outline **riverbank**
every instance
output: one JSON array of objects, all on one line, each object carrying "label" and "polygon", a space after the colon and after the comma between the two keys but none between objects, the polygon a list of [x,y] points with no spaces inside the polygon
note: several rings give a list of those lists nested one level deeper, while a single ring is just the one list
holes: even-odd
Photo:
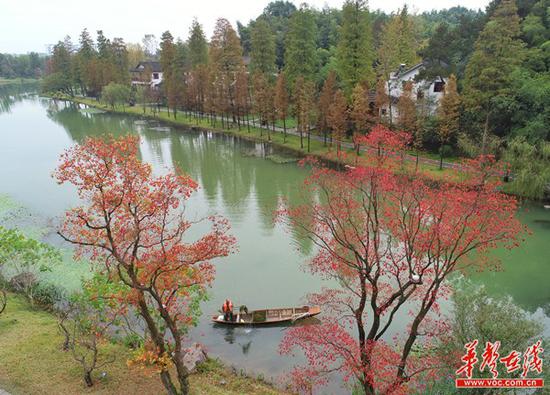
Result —
[{"label": "riverbank", "polygon": [[[130,107],[126,106],[112,107],[95,99],[82,97],[72,97],[62,94],[51,96],[45,95],[46,97],[80,103],[106,112],[134,116],[159,121],[177,128],[184,128],[217,133],[233,135],[246,140],[271,144],[292,155],[300,157],[313,157],[321,161],[338,166],[356,166],[358,161],[375,151],[372,149],[362,149],[359,154],[349,141],[343,142],[339,156],[336,151],[336,145],[329,144],[325,145],[320,136],[311,134],[309,150],[307,148],[307,136],[303,135],[303,149],[299,135],[288,132],[285,138],[281,130],[272,131],[252,125],[248,128],[246,124],[233,125],[229,128],[219,127],[222,123],[219,118],[214,125],[209,119],[192,116],[183,112],[178,112],[175,119],[168,111],[151,112],[151,109],[138,106]],[[442,180],[454,180],[459,181],[464,177],[463,168],[460,162],[461,158],[453,158],[452,161],[443,162],[443,168],[439,169],[439,161],[421,153],[417,160],[415,153],[405,153],[402,169],[417,176],[426,178],[436,183]],[[523,196],[512,191],[508,182],[502,185],[502,192],[523,200]]]},{"label": "riverbank", "polygon": [[[320,136],[311,136],[309,151],[307,147],[307,136],[303,135],[303,149],[299,136],[289,133],[285,137],[281,131],[270,132],[266,129],[253,126],[248,127],[242,123],[240,129],[237,124],[228,129],[220,127],[222,121],[218,120],[214,126],[209,119],[190,116],[183,112],[178,112],[176,118],[164,111],[152,113],[149,108],[144,111],[142,106],[135,106],[131,107],[125,106],[112,107],[95,99],[78,96],[73,97],[63,94],[58,94],[53,96],[43,95],[46,97],[78,103],[107,112],[134,116],[163,122],[177,128],[189,128],[198,130],[233,135],[251,141],[267,143],[300,157],[310,156],[337,165],[348,165],[352,166],[357,164],[357,152],[348,142],[343,143],[340,155],[337,155],[336,146],[328,144],[325,146],[324,142],[316,139]],[[418,170],[424,175],[435,180],[439,180],[453,174],[456,164],[453,162],[445,163],[445,167],[440,171],[439,166],[439,161],[426,157],[420,156]],[[416,167],[416,158],[409,154],[405,165],[412,170]],[[368,155],[368,152],[362,151],[359,156]]]},{"label": "riverbank", "polygon": [[[51,313],[31,306],[22,295],[9,294],[7,307],[0,317],[0,387],[13,395],[24,394],[73,394],[77,393],[94,394],[157,394],[164,393],[164,389],[157,375],[148,376],[138,369],[132,370],[125,364],[132,351],[118,343],[108,345],[109,351],[117,355],[115,362],[100,369],[95,375],[95,385],[90,388],[85,387],[82,379],[79,365],[73,359],[70,353],[61,351],[62,337],[57,327],[57,321]],[[215,360],[209,360],[201,366],[197,373],[190,376],[191,394],[215,394],[219,395],[248,394],[285,394],[262,380],[238,374]],[[102,371],[107,372],[104,378],[99,377]]]},{"label": "riverbank", "polygon": [[39,79],[25,78],[8,79],[2,78],[0,76],[0,86],[18,85],[27,84],[37,83],[40,81]]}]

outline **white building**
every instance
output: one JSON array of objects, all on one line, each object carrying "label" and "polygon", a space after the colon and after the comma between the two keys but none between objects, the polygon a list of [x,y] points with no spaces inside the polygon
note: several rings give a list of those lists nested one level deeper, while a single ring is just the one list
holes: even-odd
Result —
[{"label": "white building", "polygon": [[[412,82],[413,86],[413,98],[419,105],[422,104],[427,115],[433,115],[437,109],[440,101],[444,94],[445,89],[446,79],[442,77],[438,77],[432,80],[417,80],[417,76],[425,67],[425,63],[420,63],[408,69],[403,64],[397,71],[390,74],[390,79],[386,87],[386,92],[389,96],[392,103],[391,113],[392,117],[392,122],[396,122],[398,118],[397,102],[402,94],[405,83]],[[389,106],[381,109],[382,115],[389,116]]]},{"label": "white building", "polygon": [[153,88],[158,88],[162,82],[163,78],[163,74],[160,62],[156,61],[141,61],[135,68],[130,71],[132,75],[132,85],[144,85],[149,84]]}]

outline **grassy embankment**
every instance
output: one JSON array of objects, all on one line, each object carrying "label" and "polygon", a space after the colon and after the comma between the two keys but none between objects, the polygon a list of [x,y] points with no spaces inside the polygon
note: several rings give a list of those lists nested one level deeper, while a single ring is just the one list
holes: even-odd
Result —
[{"label": "grassy embankment", "polygon": [[[7,308],[0,317],[0,387],[15,395],[22,394],[159,394],[166,393],[157,375],[146,376],[139,370],[132,370],[125,364],[132,351],[120,344],[109,344],[106,348],[107,352],[117,356],[115,362],[100,369],[95,375],[95,385],[90,388],[85,387],[81,374],[80,366],[72,357],[70,353],[61,351],[62,336],[58,330],[56,318],[49,312],[32,307],[25,298],[19,295],[9,294]],[[196,395],[203,394],[225,395],[236,394],[283,394],[261,380],[239,375],[224,367],[216,360],[209,360],[200,367],[199,372],[190,376],[191,393]],[[107,373],[105,379],[98,376],[103,370]]]},{"label": "grassy embankment", "polygon": [[0,86],[11,85],[19,84],[34,83],[40,81],[37,79],[26,78],[6,79],[0,76]]},{"label": "grassy embankment", "polygon": [[[249,133],[246,125],[241,125],[241,131],[236,125],[229,129],[221,128],[221,120],[217,121],[214,127],[208,119],[199,119],[178,111],[176,119],[165,111],[153,113],[148,109],[144,112],[142,106],[126,107],[118,106],[113,108],[109,105],[93,99],[80,97],[71,97],[64,95],[57,95],[58,98],[88,105],[105,111],[144,117],[162,121],[175,126],[191,127],[206,130],[235,135],[245,139],[267,142],[300,155],[309,155],[322,159],[352,165],[356,164],[356,155],[354,149],[343,149],[343,158],[336,158],[336,146],[324,146],[323,142],[311,138],[309,151],[307,151],[307,138],[304,134],[303,142],[304,148],[301,148],[300,137],[288,134],[285,142],[282,132],[269,132],[270,141],[266,129],[251,127]],[[436,166],[420,162],[418,168],[423,174],[436,180],[449,175],[451,170],[445,169],[441,170]],[[414,161],[406,161],[405,166],[414,169],[415,165]],[[364,151],[361,155],[367,155]]]}]

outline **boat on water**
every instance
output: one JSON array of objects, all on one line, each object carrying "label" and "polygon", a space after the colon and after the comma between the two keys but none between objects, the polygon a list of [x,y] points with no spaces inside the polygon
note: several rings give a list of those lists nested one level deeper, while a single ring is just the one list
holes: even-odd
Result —
[{"label": "boat on water", "polygon": [[318,315],[321,311],[320,306],[304,306],[302,307],[296,307],[280,308],[257,310],[253,310],[246,312],[238,313],[234,312],[234,319],[231,321],[224,320],[223,314],[212,316],[212,322],[225,325],[264,325],[284,323],[292,323],[298,320]]}]

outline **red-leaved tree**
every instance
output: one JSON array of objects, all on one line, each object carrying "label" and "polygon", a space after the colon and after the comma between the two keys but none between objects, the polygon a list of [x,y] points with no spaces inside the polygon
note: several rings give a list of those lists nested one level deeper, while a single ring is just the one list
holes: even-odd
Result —
[{"label": "red-leaved tree", "polygon": [[[189,327],[194,324],[198,313],[198,304],[214,277],[214,268],[210,260],[231,254],[235,246],[235,240],[229,233],[229,224],[225,219],[214,216],[206,218],[212,224],[208,233],[193,237],[188,233],[195,223],[185,218],[183,204],[197,188],[197,184],[188,176],[171,173],[157,176],[153,175],[151,166],[138,160],[139,138],[131,135],[119,138],[88,139],[81,145],[74,146],[61,155],[61,162],[53,175],[59,183],[69,183],[76,187],[78,194],[84,205],[68,211],[59,234],[67,241],[77,246],[76,255],[85,254],[114,281],[123,283],[127,288],[119,302],[127,305],[142,317],[148,332],[148,362],[156,364],[163,384],[169,394],[189,393],[188,372],[183,363],[185,349],[183,341]],[[179,385],[174,384],[170,374],[173,365]]]},{"label": "red-leaved tree", "polygon": [[[304,352],[308,362],[307,368],[297,368],[292,376],[301,391],[310,392],[316,384],[322,384],[330,373],[337,372],[347,381],[358,383],[365,394],[385,394],[408,393],[437,368],[438,362],[430,351],[430,340],[446,329],[444,321],[438,317],[440,302],[450,294],[445,282],[450,274],[469,265],[476,265],[482,269],[493,263],[487,252],[499,245],[511,248],[515,246],[522,228],[515,216],[517,204],[515,199],[498,192],[494,180],[494,161],[490,158],[482,158],[469,166],[468,180],[460,183],[441,182],[436,186],[425,179],[396,170],[404,147],[411,137],[406,134],[392,132],[382,127],[375,127],[363,142],[368,146],[379,148],[368,154],[373,158],[365,165],[342,172],[322,167],[315,167],[305,185],[314,198],[304,204],[293,207],[284,206],[280,211],[280,219],[300,229],[319,249],[307,266],[312,273],[338,282],[339,287],[309,295],[310,302],[322,306],[324,316],[320,325],[294,327],[288,331],[281,344],[281,353],[290,353],[297,348]],[[421,344],[420,351],[413,352],[413,345]]]}]

